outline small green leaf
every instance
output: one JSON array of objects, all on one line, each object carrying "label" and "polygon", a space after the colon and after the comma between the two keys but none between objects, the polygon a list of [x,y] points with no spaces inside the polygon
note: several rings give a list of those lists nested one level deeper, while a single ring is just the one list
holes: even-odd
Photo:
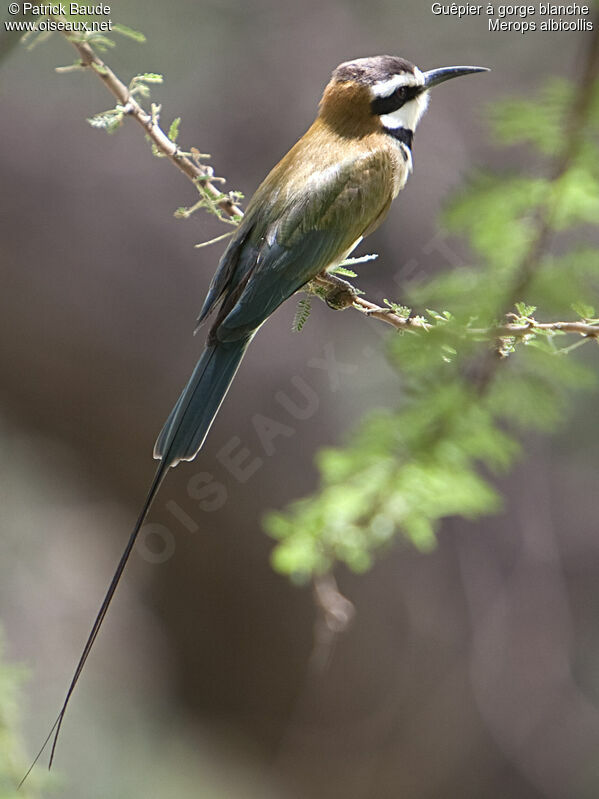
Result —
[{"label": "small green leaf", "polygon": [[334,274],[340,275],[352,278],[357,278],[357,273],[340,265],[330,270]]},{"label": "small green leaf", "polygon": [[529,318],[533,316],[537,309],[536,306],[528,305],[522,302],[516,302],[515,306],[520,316],[523,317]]},{"label": "small green leaf", "polygon": [[131,83],[139,82],[148,83],[153,83],[158,84],[163,83],[163,75],[156,73],[144,73],[136,76],[132,79]]},{"label": "small green leaf", "polygon": [[106,130],[110,134],[115,132],[122,123],[124,116],[122,108],[119,107],[100,113],[91,118],[87,119],[88,123],[94,128]]},{"label": "small green leaf", "polygon": [[181,119],[180,117],[176,117],[172,122],[169,128],[168,134],[168,138],[174,143],[176,143],[179,134],[179,130]]},{"label": "small green leaf", "polygon": [[572,309],[581,319],[586,320],[595,319],[595,309],[593,306],[580,302],[571,304]]},{"label": "small green leaf", "polygon": [[114,41],[100,34],[92,33],[94,32],[84,35],[83,39],[94,46],[98,51],[103,52],[107,51],[107,50],[116,46]]},{"label": "small green leaf", "polygon": [[311,298],[309,294],[299,300],[297,308],[292,325],[293,332],[301,332],[311,313]]},{"label": "small green leaf", "polygon": [[146,39],[145,35],[138,31],[132,29],[122,24],[118,23],[113,25],[111,30],[123,36],[131,39],[139,43],[145,43]]},{"label": "small green leaf", "polygon": [[406,319],[409,318],[412,311],[412,309],[408,307],[394,302],[387,299],[383,300],[384,305],[391,309],[393,312],[402,318]]}]

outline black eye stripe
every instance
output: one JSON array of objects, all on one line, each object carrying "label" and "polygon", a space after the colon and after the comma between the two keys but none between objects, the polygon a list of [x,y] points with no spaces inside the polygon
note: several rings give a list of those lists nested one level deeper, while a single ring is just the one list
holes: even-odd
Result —
[{"label": "black eye stripe", "polygon": [[383,115],[391,113],[402,107],[406,103],[413,99],[423,91],[423,87],[419,86],[400,86],[390,95],[386,97],[380,97],[374,98],[371,102],[371,111],[373,115]]}]

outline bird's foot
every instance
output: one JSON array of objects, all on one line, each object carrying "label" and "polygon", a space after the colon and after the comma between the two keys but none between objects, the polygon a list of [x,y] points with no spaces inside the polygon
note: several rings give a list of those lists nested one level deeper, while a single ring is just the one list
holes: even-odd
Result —
[{"label": "bird's foot", "polygon": [[352,305],[353,305],[355,298],[359,295],[352,289],[342,289],[334,288],[326,294],[325,299],[326,304],[333,310],[342,310]]},{"label": "bird's foot", "polygon": [[328,273],[326,279],[330,286],[324,297],[326,303],[332,310],[342,310],[352,305],[358,295],[358,291],[348,282],[335,275]]}]

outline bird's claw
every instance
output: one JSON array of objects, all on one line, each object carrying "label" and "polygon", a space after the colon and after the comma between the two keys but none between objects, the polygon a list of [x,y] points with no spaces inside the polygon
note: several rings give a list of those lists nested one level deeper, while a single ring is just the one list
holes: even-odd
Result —
[{"label": "bird's claw", "polygon": [[325,299],[326,304],[333,310],[342,310],[352,305],[358,295],[353,288],[342,288],[336,287],[327,292]]},{"label": "bird's claw", "polygon": [[327,305],[334,310],[342,310],[352,305],[358,295],[357,291],[348,281],[344,280],[337,276],[330,273],[326,275],[326,279],[330,286],[323,298]]}]

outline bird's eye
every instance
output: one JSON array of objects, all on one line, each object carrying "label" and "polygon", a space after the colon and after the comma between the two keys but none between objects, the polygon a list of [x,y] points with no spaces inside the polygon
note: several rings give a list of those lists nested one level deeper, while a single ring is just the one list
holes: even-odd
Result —
[{"label": "bird's eye", "polygon": [[397,99],[403,102],[407,99],[408,93],[407,89],[405,86],[401,86],[403,87],[399,87],[395,92],[395,95]]}]

